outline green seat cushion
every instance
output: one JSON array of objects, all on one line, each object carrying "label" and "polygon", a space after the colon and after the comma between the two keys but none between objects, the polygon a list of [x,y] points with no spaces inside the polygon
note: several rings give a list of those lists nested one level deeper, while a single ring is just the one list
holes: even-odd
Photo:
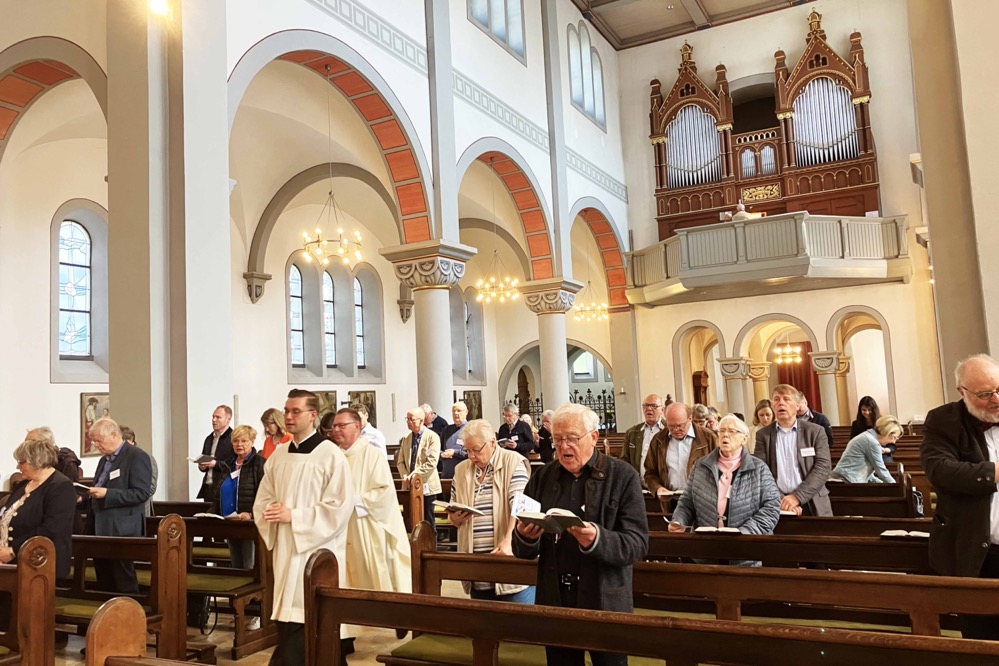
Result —
[{"label": "green seat cushion", "polygon": [[[88,619],[92,617],[100,607],[105,602],[101,600],[69,598],[57,596],[55,600],[55,607],[57,616],[84,619]],[[151,607],[143,605],[143,610],[148,615],[151,611]]]},{"label": "green seat cushion", "polygon": [[246,585],[253,583],[253,578],[249,576],[227,576],[214,574],[194,573],[188,573],[187,578],[187,586],[189,591],[200,593],[223,595]]},{"label": "green seat cushion", "polygon": [[226,547],[195,546],[192,550],[193,557],[197,558],[226,560],[230,559],[230,550]]},{"label": "green seat cushion", "polygon": [[[468,638],[424,634],[398,647],[391,652],[391,656],[400,659],[411,659],[458,666],[472,666],[472,641]],[[503,666],[545,666],[546,662],[545,646],[503,642],[499,648],[499,663]],[[641,657],[629,657],[629,666],[663,666],[663,660]],[[588,653],[585,660],[587,665],[592,664]]]},{"label": "green seat cushion", "polygon": [[[136,577],[137,581],[140,586],[149,587],[151,580],[151,569],[136,569]],[[94,567],[88,565],[84,576],[85,580],[88,584],[95,583],[97,582],[96,573]],[[70,575],[72,577],[72,571]]]}]

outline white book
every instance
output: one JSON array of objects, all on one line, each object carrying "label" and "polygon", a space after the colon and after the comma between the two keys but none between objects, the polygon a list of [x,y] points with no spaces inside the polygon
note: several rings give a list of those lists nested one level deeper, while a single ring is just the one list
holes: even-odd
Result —
[{"label": "white book", "polygon": [[728,527],[700,526],[694,529],[694,533],[714,533],[737,534],[741,534],[741,532],[738,528]]},{"label": "white book", "polygon": [[880,535],[881,537],[896,538],[929,538],[930,536],[929,532],[919,531],[893,530],[885,530]]},{"label": "white book", "polygon": [[439,500],[436,500],[432,503],[436,506],[444,508],[448,512],[458,512],[463,511],[471,513],[474,515],[481,516],[485,515],[485,513],[473,507],[457,502],[450,502],[450,503]]}]

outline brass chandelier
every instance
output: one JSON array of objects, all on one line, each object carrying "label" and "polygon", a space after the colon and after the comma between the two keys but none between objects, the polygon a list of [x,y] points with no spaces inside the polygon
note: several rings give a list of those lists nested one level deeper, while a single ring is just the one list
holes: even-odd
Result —
[{"label": "brass chandelier", "polygon": [[[492,303],[504,303],[516,301],[521,296],[518,288],[519,280],[508,273],[496,247],[494,249],[486,277],[478,280],[475,285],[477,302]],[[494,236],[498,239],[495,205],[495,189],[491,184],[492,206],[492,217]],[[492,164],[494,158],[490,158],[490,169]]]}]

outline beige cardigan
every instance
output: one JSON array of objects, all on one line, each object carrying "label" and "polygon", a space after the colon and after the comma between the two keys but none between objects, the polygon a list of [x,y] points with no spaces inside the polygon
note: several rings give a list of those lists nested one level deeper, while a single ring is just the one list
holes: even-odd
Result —
[{"label": "beige cardigan", "polygon": [[[494,546],[500,542],[509,534],[513,519],[510,513],[511,509],[508,489],[519,462],[524,462],[530,476],[530,466],[522,455],[512,450],[503,449],[497,446],[490,461],[493,467],[493,478],[492,493]],[[475,467],[471,460],[464,460],[456,466],[453,480],[454,498],[459,503],[474,506],[474,485]],[[473,553],[473,519],[469,519],[458,528],[458,552]],[[496,595],[504,595],[516,593],[526,589],[525,585],[495,584]],[[470,581],[463,581],[464,593],[470,593],[471,585]]]}]

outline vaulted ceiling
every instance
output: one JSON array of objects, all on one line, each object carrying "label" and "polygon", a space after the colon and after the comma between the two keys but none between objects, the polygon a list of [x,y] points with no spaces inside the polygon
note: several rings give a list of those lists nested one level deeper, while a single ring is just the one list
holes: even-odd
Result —
[{"label": "vaulted ceiling", "polygon": [[574,4],[615,49],[619,50],[642,45],[806,3],[814,0],[572,0]]}]

